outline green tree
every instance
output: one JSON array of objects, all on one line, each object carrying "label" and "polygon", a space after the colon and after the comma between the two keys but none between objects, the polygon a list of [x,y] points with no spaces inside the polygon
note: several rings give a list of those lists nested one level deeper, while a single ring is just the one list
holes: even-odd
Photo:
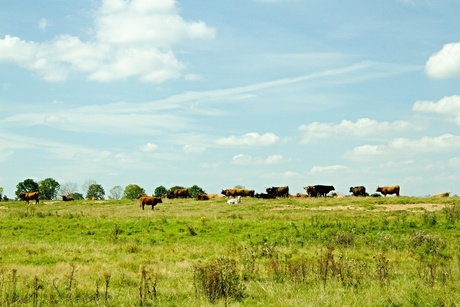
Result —
[{"label": "green tree", "polygon": [[189,193],[190,197],[194,198],[198,196],[197,195],[201,194],[205,194],[205,191],[200,187],[196,185],[193,185],[193,186],[189,188]]},{"label": "green tree", "polygon": [[0,187],[0,199],[1,201],[4,189],[3,187]]},{"label": "green tree", "polygon": [[125,187],[123,197],[125,199],[137,199],[137,196],[140,194],[145,194],[145,190],[138,185],[136,184],[130,184]]},{"label": "green tree", "polygon": [[109,199],[118,200],[123,196],[123,188],[121,186],[117,185],[118,186],[114,186],[109,192],[111,194],[109,195]]},{"label": "green tree", "polygon": [[88,187],[86,198],[90,198],[98,200],[104,200],[105,192],[103,188],[100,184],[94,183]]},{"label": "green tree", "polygon": [[162,186],[158,186],[154,191],[154,196],[157,197],[161,197],[163,195],[167,195],[168,193],[168,191],[164,186],[160,185]]},{"label": "green tree", "polygon": [[39,192],[39,185],[32,179],[27,179],[22,182],[18,183],[16,187],[17,189],[15,193],[18,198],[19,196],[19,194],[23,192],[25,193],[30,192]]},{"label": "green tree", "polygon": [[75,192],[73,193],[67,194],[74,198],[74,200],[84,200],[84,198],[83,194]]},{"label": "green tree", "polygon": [[60,186],[60,185],[57,181],[52,178],[46,178],[48,179],[41,180],[39,183],[39,189],[40,199],[44,199],[49,200],[56,199]]},{"label": "green tree", "polygon": [[89,179],[87,180],[83,183],[81,188],[83,193],[84,194],[88,194],[89,187],[94,184],[98,184],[97,183],[96,181],[92,179]]}]

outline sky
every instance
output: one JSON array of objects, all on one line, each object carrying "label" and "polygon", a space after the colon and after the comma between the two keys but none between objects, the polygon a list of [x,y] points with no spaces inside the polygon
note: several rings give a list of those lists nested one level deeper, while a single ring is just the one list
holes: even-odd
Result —
[{"label": "sky", "polygon": [[262,193],[269,186],[289,186],[291,194],[304,192],[303,186],[318,184],[333,185],[336,192],[348,195],[350,186],[364,185],[371,195],[378,186],[399,184],[404,196],[424,196],[447,191],[460,195],[460,21],[460,2],[456,0],[386,0],[378,1],[286,0],[184,1],[162,0],[24,0],[0,2],[0,185],[8,197],[13,198],[18,183],[30,178],[38,181],[51,177],[61,184],[76,183],[79,188],[89,179],[102,185],[107,195],[114,186],[140,185],[150,195],[157,186],[199,186],[210,194],[239,185]]}]

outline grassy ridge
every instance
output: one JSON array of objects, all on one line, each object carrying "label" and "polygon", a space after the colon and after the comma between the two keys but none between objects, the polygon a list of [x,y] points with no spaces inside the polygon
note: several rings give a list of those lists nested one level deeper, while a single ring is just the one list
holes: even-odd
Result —
[{"label": "grassy ridge", "polygon": [[[0,203],[0,305],[20,305],[47,306],[51,305],[126,306],[174,305],[181,306],[226,305],[310,305],[320,306],[343,305],[446,305],[460,301],[457,287],[460,277],[460,250],[458,244],[460,225],[459,198],[435,198],[389,197],[379,198],[243,200],[241,205],[230,206],[222,199],[203,202],[192,200],[167,200],[154,209],[141,210],[137,201],[106,201],[46,202],[37,206],[26,207],[22,202]],[[433,204],[442,210],[430,211],[422,208],[424,204]],[[402,210],[386,211],[386,205]]]}]

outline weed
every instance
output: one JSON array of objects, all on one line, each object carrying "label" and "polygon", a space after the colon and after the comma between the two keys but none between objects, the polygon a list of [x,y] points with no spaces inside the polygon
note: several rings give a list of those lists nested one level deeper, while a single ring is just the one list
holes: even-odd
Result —
[{"label": "weed", "polygon": [[145,267],[141,267],[141,278],[139,286],[139,299],[140,297],[139,305],[142,306],[147,306],[149,301],[151,301],[157,298],[157,291],[158,275],[156,274],[150,274]]},{"label": "weed", "polygon": [[437,216],[435,212],[432,212],[424,211],[423,216],[423,224],[428,227],[434,227],[437,223]]},{"label": "weed", "polygon": [[244,292],[244,286],[238,273],[235,260],[228,259],[224,257],[222,257],[202,265],[195,265],[194,270],[194,281],[195,291],[204,293],[211,303],[213,303],[220,299],[225,299],[227,303],[230,298],[237,300],[243,298]]},{"label": "weed", "polygon": [[121,228],[119,224],[115,224],[113,229],[112,230],[110,234],[110,240],[114,242],[118,241],[119,237],[119,236],[122,232]]},{"label": "weed", "polygon": [[388,277],[389,273],[389,261],[384,254],[381,253],[374,256],[373,257],[373,258],[375,262],[375,273],[380,285],[384,285],[384,284]]},{"label": "weed", "polygon": [[196,236],[197,234],[193,226],[189,225],[187,225],[187,227],[188,231],[191,236]]},{"label": "weed", "polygon": [[[445,268],[449,257],[444,254],[446,247],[446,243],[441,238],[426,233],[422,231],[413,234],[410,239],[410,246],[415,255],[417,256],[419,261],[417,267],[418,276],[423,280],[427,281],[433,286],[439,273],[438,269],[440,266]],[[447,270],[445,269],[441,271],[441,279],[445,278],[443,275]]]},{"label": "weed", "polygon": [[451,224],[457,223],[460,218],[460,205],[456,204],[452,204],[447,206],[442,209],[442,212],[445,214],[447,222]]},{"label": "weed", "polygon": [[354,235],[350,233],[341,231],[336,234],[334,241],[335,244],[345,246],[351,246],[354,242]]}]

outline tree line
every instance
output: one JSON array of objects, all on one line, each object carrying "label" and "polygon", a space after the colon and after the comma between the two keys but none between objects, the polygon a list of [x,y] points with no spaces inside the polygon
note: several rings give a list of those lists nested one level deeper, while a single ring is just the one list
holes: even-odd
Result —
[{"label": "tree line", "polygon": [[[61,184],[51,177],[37,182],[30,178],[16,184],[15,199],[18,200],[20,193],[37,192],[39,193],[39,199],[44,200],[53,200],[60,199],[61,195],[70,196],[76,200],[88,199],[97,200],[102,200],[107,199],[111,200],[128,199],[136,199],[139,194],[146,194],[145,189],[136,184],[130,184],[123,188],[122,186],[117,185],[110,189],[107,196],[103,187],[94,180],[87,180],[81,187],[83,193],[78,192],[78,186],[76,183],[68,182],[61,185]],[[153,196],[157,197],[161,197],[168,194],[170,191],[185,188],[182,186],[175,185],[169,189],[161,185],[155,188]],[[204,194],[205,192],[202,188],[197,185],[188,188],[190,197],[195,197],[199,194]],[[3,188],[0,186],[0,200],[6,201],[10,198],[3,194]]]}]

